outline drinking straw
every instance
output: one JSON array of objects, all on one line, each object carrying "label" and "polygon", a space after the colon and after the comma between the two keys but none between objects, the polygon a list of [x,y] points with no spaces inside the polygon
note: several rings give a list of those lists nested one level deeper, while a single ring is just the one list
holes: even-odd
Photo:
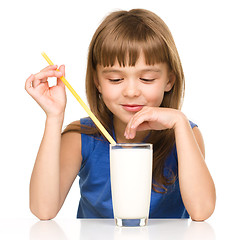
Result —
[{"label": "drinking straw", "polygon": [[[65,85],[71,92],[73,95],[82,106],[87,113],[93,121],[95,124],[107,139],[111,144],[116,144],[116,142],[114,140],[104,127],[99,121],[96,117],[91,111],[89,108],[80,97],[76,92],[65,78],[63,75],[61,78],[60,78]],[[42,54],[41,52],[42,55],[48,63],[50,65],[54,65],[52,61],[49,58],[43,51]],[[55,71],[59,71],[58,69]]]}]

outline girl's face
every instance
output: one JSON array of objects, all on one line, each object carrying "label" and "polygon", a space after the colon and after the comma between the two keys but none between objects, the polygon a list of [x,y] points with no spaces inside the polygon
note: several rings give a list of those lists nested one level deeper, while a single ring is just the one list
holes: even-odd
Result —
[{"label": "girl's face", "polygon": [[102,96],[104,103],[113,114],[114,116],[114,123],[126,125],[134,114],[139,111],[145,106],[154,107],[159,107],[164,97],[164,92],[170,91],[174,83],[175,78],[173,74],[169,73],[167,62],[153,65],[146,65],[144,57],[142,53],[134,66],[129,66],[121,67],[117,62],[111,67],[104,67],[100,65],[97,66],[97,79],[95,80],[98,89]]}]

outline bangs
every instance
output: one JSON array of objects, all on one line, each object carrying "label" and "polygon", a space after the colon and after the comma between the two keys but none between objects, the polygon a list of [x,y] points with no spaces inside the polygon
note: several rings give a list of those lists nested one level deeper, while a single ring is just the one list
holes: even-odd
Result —
[{"label": "bangs", "polygon": [[135,66],[136,63],[142,51],[144,55],[145,59],[147,65],[153,65],[159,63],[169,62],[169,55],[168,48],[161,34],[155,32],[140,20],[133,16],[126,21],[120,21],[116,24],[108,24],[104,31],[100,32],[93,50],[93,67],[96,69],[97,64],[101,65],[105,67],[113,66],[117,60],[120,66]]}]

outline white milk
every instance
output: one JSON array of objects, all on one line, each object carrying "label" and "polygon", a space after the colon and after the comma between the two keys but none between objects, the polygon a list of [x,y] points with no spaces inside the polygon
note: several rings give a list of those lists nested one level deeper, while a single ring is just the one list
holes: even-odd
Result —
[{"label": "white milk", "polygon": [[125,219],[147,219],[149,214],[150,200],[151,195],[152,173],[152,149],[124,148],[119,149],[110,149],[110,172],[111,176],[112,198],[113,204],[114,218]]}]

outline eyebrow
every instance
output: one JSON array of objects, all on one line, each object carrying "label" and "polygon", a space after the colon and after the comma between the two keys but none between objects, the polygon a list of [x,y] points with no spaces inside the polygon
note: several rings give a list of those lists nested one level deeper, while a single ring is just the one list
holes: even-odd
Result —
[{"label": "eyebrow", "polygon": [[[123,70],[112,68],[106,68],[102,70],[102,73],[120,73],[124,72]],[[162,70],[158,68],[144,68],[146,69],[142,69],[138,71],[142,73],[149,72],[154,72],[158,73],[162,72]]]}]

